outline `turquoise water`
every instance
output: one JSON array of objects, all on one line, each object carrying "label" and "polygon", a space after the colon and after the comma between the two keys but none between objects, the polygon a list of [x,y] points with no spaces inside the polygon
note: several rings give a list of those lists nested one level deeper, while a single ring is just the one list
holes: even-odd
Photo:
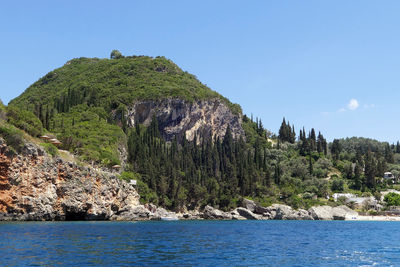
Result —
[{"label": "turquoise water", "polygon": [[85,266],[146,266],[150,265],[165,266],[247,266],[258,265],[269,266],[391,266],[400,266],[400,223],[394,222],[297,221],[184,221],[180,222],[52,222],[0,223],[0,266],[70,266],[74,265]]}]

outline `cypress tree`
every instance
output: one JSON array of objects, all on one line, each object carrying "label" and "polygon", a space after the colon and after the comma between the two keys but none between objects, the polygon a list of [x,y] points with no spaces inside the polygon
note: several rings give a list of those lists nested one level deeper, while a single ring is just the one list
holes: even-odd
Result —
[{"label": "cypress tree", "polygon": [[376,185],[375,177],[377,169],[376,168],[376,162],[370,149],[369,148],[365,159],[365,169],[366,183],[367,187],[374,190]]}]

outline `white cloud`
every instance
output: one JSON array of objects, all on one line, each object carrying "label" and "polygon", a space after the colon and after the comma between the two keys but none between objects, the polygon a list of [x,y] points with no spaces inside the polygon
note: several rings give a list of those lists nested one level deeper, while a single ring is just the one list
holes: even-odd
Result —
[{"label": "white cloud", "polygon": [[356,110],[359,106],[359,102],[355,99],[351,99],[347,106],[349,110]]},{"label": "white cloud", "polygon": [[[341,108],[336,111],[337,113],[341,113],[349,111],[354,111],[360,107],[360,104],[357,99],[353,98],[352,97],[346,106]],[[362,107],[365,109],[372,109],[378,107],[374,104],[364,104]],[[320,112],[322,113],[320,114],[325,116],[331,114],[331,112],[323,111],[325,112]]]}]

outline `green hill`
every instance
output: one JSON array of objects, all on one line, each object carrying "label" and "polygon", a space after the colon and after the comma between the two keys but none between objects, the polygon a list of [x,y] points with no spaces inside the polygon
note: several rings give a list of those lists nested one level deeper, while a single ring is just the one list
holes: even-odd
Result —
[{"label": "green hill", "polygon": [[[119,148],[126,146],[126,136],[121,128],[126,129],[123,121],[116,121],[116,112],[120,114],[126,110],[126,106],[130,105],[136,100],[157,100],[165,98],[177,98],[190,101],[219,98],[236,114],[241,113],[240,106],[231,102],[203,84],[193,75],[180,69],[176,64],[164,57],[130,56],[110,59],[88,58],[81,58],[70,60],[63,66],[50,72],[33,84],[22,94],[10,102],[9,108],[20,109],[21,113],[34,114],[42,121],[43,127],[37,127],[39,131],[28,131],[34,135],[39,136],[44,130],[54,134],[63,142],[62,148],[70,151],[81,156],[84,160],[97,162],[103,165],[109,165],[120,164]],[[33,123],[29,122],[21,129],[32,129]],[[19,111],[14,111],[14,120],[20,121],[17,115]]]},{"label": "green hill", "polygon": [[[369,139],[361,138],[336,139],[330,144],[314,129],[308,132],[303,128],[297,137],[294,126],[283,120],[277,138],[265,129],[260,119],[234,116],[246,137],[233,138],[231,126],[233,120],[227,120],[227,113],[218,113],[218,120],[230,122],[223,135],[212,138],[187,140],[184,135],[175,137],[167,142],[163,137],[159,126],[164,121],[151,119],[151,123],[135,123],[135,127],[129,128],[124,118],[128,107],[136,100],[158,100],[168,98],[177,98],[188,101],[219,99],[227,105],[233,113],[241,113],[240,106],[232,103],[197,80],[195,76],[183,71],[168,59],[161,57],[154,58],[142,56],[125,57],[119,56],[112,59],[82,58],[71,60],[62,67],[49,73],[29,87],[22,95],[10,102],[8,107],[0,106],[0,135],[18,152],[25,135],[38,136],[44,133],[55,136],[63,142],[61,148],[78,155],[81,160],[107,166],[126,163],[121,178],[137,180],[142,202],[150,202],[172,209],[180,210],[209,204],[227,210],[234,208],[240,203],[242,197],[252,198],[266,205],[279,202],[288,204],[296,208],[322,204],[336,205],[341,204],[325,199],[336,192],[349,192],[361,195],[379,195],[380,190],[400,187],[391,181],[383,180],[386,170],[400,178],[400,142],[395,146]],[[56,147],[46,147],[51,151],[56,152]],[[151,113],[147,112],[146,118],[151,118]],[[154,106],[149,105],[151,112]],[[209,110],[214,111],[214,105]]]},{"label": "green hill", "polygon": [[30,110],[38,114],[40,106],[48,105],[50,109],[55,108],[59,112],[66,112],[74,105],[86,103],[90,106],[101,106],[107,111],[117,108],[120,104],[129,105],[135,100],[151,100],[170,97],[183,99],[191,101],[213,98],[219,98],[226,102],[235,112],[240,112],[240,106],[232,104],[225,98],[202,83],[193,75],[180,69],[177,65],[164,57],[131,56],[114,59],[80,58],[69,61],[63,66],[50,72],[29,87],[22,95],[11,101],[10,105]]}]

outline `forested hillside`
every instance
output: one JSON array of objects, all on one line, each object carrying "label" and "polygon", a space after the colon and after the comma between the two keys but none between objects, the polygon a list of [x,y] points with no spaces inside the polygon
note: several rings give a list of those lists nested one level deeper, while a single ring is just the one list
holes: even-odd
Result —
[{"label": "forested hillside", "polygon": [[[261,120],[242,116],[240,106],[236,105],[201,83],[192,75],[183,71],[169,60],[162,57],[153,58],[142,56],[124,57],[114,50],[111,59],[84,58],[74,59],[40,79],[6,107],[0,104],[0,136],[17,149],[25,133],[31,135],[33,140],[43,134],[52,135],[63,142],[59,148],[72,152],[81,163],[109,167],[118,164],[124,165],[121,179],[137,179],[142,202],[150,202],[175,210],[203,206],[208,204],[227,210],[237,207],[243,197],[252,198],[265,205],[276,203],[286,203],[296,208],[328,203],[335,204],[326,198],[336,192],[350,192],[360,195],[378,194],[380,188],[397,187],[392,181],[383,181],[383,172],[390,171],[396,176],[400,175],[400,144],[393,145],[364,138],[335,139],[329,144],[322,134],[314,129],[297,129],[284,119],[276,135],[265,129]],[[199,137],[195,135],[191,142],[183,134],[170,141],[165,140],[160,132],[161,119],[155,117],[147,124],[134,123],[132,128],[127,119],[128,107],[136,100],[158,100],[165,98],[176,98],[191,102],[218,98],[237,116],[244,134],[234,139],[229,124],[223,137],[212,135]],[[56,156],[56,148],[48,144],[42,144]],[[180,118],[178,123],[185,123],[184,118]]]}]

